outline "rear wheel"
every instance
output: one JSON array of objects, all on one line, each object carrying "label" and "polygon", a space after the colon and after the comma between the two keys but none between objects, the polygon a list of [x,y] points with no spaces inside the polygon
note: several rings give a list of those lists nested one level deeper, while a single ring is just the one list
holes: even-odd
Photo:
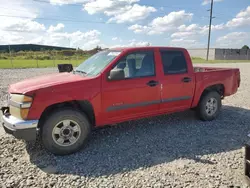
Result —
[{"label": "rear wheel", "polygon": [[54,154],[59,155],[64,155],[71,154],[79,150],[87,139],[91,130],[91,126],[89,122],[87,117],[82,113],[76,110],[70,109],[66,109],[64,110],[60,110],[55,112],[47,119],[42,127],[41,132],[41,137],[43,145],[46,149]]},{"label": "rear wheel", "polygon": [[208,92],[204,95],[202,97],[200,101],[196,110],[198,116],[201,120],[206,121],[210,121],[214,119],[218,116],[221,109],[221,97],[219,93],[215,91],[212,91]]}]

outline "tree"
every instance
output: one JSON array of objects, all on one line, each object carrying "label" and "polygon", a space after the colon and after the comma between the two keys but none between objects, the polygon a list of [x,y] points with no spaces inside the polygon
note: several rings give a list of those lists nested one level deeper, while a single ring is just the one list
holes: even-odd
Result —
[{"label": "tree", "polygon": [[240,49],[247,49],[248,51],[249,47],[250,46],[245,45]]}]

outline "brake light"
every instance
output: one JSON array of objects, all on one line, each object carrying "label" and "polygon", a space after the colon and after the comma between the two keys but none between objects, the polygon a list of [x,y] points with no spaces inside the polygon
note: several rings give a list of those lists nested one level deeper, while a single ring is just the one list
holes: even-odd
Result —
[{"label": "brake light", "polygon": [[238,83],[238,87],[240,87],[241,78],[240,75],[240,71],[238,71],[237,74]]}]

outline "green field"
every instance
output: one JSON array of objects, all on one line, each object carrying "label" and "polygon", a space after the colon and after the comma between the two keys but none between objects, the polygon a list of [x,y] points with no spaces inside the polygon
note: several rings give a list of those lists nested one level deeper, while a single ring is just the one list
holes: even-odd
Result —
[{"label": "green field", "polygon": [[[57,64],[66,63],[70,63],[74,65],[72,66],[76,66],[83,62],[86,58],[79,60],[30,60],[16,59],[12,60],[12,65],[11,62],[9,59],[0,59],[0,68],[36,68],[53,67],[57,67]],[[250,62],[250,60],[211,60],[207,61],[203,59],[199,58],[192,58],[192,62],[195,63],[227,63],[246,62]]]},{"label": "green field", "polygon": [[244,62],[246,63],[250,63],[250,60],[210,60],[206,61],[205,59],[194,57],[192,57],[192,62],[195,63],[240,63]]},{"label": "green field", "polygon": [[83,62],[86,59],[76,60],[41,60],[24,60],[14,59],[12,62],[12,64],[10,60],[0,60],[0,68],[36,68],[53,67],[57,67],[57,64],[66,63],[70,63],[74,65],[72,66],[76,66]]}]

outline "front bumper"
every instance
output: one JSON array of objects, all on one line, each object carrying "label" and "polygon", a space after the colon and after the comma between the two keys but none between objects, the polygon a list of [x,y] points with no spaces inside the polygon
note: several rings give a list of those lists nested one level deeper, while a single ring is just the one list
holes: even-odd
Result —
[{"label": "front bumper", "polygon": [[245,179],[248,185],[250,185],[250,145],[248,142],[246,145],[245,143],[244,149],[245,153],[244,160],[244,171]]},{"label": "front bumper", "polygon": [[2,109],[1,107],[2,114],[3,112],[2,119],[3,123],[2,124],[4,129],[6,133],[10,134],[19,139],[23,139],[27,141],[34,140],[36,141],[38,120],[22,120],[10,115],[9,112],[9,108],[7,107],[3,107]]}]

